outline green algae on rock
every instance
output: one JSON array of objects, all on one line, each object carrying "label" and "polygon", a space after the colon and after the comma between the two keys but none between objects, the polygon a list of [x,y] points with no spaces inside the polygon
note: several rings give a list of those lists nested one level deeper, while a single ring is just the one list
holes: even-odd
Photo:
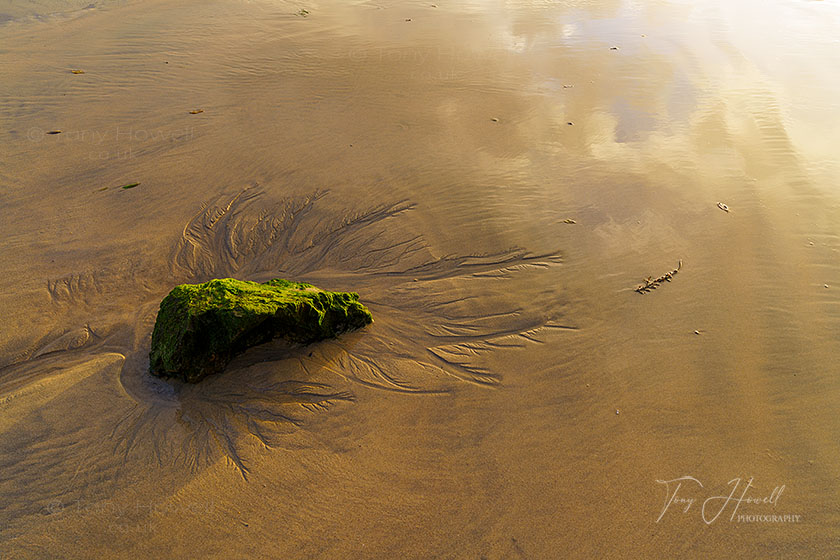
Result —
[{"label": "green algae on rock", "polygon": [[186,284],[174,287],[161,303],[151,340],[150,372],[158,376],[179,378],[192,384],[211,374],[222,371],[234,356],[253,346],[281,337],[295,342],[308,343],[335,337],[344,332],[362,327],[372,322],[371,313],[359,302],[357,293],[323,291],[309,284],[276,279],[261,283],[231,279],[215,279],[203,284]]}]

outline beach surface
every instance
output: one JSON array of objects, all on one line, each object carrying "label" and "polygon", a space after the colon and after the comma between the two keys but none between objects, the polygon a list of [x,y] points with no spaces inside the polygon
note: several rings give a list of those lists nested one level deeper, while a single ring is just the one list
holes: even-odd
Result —
[{"label": "beach surface", "polygon": [[[503,560],[563,558],[833,558],[840,556],[840,157],[840,38],[840,5],[832,1],[407,1],[134,0],[97,2],[0,0],[0,310],[0,558],[374,558]],[[174,285],[224,278],[301,280],[330,291],[356,291],[375,319],[368,327],[309,347],[274,341],[238,356],[224,373],[190,386],[148,375],[150,337],[160,301]],[[643,295],[634,288],[677,269],[678,273]]]}]

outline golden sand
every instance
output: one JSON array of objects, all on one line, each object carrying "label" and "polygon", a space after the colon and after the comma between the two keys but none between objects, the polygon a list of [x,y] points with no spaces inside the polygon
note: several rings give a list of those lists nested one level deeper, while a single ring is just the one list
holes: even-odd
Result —
[{"label": "golden sand", "polygon": [[[0,293],[0,555],[4,558],[437,558],[477,559],[623,558],[831,558],[838,554],[839,501],[840,209],[840,100],[840,11],[834,2],[476,2],[276,2],[148,0],[85,5],[0,2],[0,245],[4,288]],[[189,387],[148,376],[149,341],[158,304],[173,285],[218,277],[263,281],[277,276],[359,293],[376,320],[364,330],[306,348],[270,343],[239,356],[224,373]],[[680,272],[643,295],[634,289],[682,260]]]}]

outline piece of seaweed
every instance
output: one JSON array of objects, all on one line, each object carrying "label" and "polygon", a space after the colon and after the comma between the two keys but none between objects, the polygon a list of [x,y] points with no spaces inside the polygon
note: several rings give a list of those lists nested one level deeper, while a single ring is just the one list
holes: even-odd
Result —
[{"label": "piece of seaweed", "polygon": [[651,277],[646,278],[643,284],[635,288],[635,291],[639,293],[644,294],[651,290],[656,289],[661,284],[665,282],[670,282],[673,277],[678,273],[682,265],[682,260],[680,259],[678,263],[678,267],[672,271],[668,272],[661,276],[655,279]]}]

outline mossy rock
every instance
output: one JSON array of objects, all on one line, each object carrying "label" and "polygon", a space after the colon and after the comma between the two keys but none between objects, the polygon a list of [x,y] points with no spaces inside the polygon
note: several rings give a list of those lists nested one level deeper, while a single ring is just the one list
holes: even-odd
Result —
[{"label": "mossy rock", "polygon": [[308,343],[335,337],[344,332],[362,327],[372,322],[372,316],[355,293],[323,291],[309,284],[276,279],[261,283],[229,279],[217,279],[201,284],[176,286],[162,301],[152,336],[150,358],[150,372],[157,376],[178,378],[191,383],[199,381],[208,375],[222,371],[234,356],[253,346],[281,337],[295,342]]}]

